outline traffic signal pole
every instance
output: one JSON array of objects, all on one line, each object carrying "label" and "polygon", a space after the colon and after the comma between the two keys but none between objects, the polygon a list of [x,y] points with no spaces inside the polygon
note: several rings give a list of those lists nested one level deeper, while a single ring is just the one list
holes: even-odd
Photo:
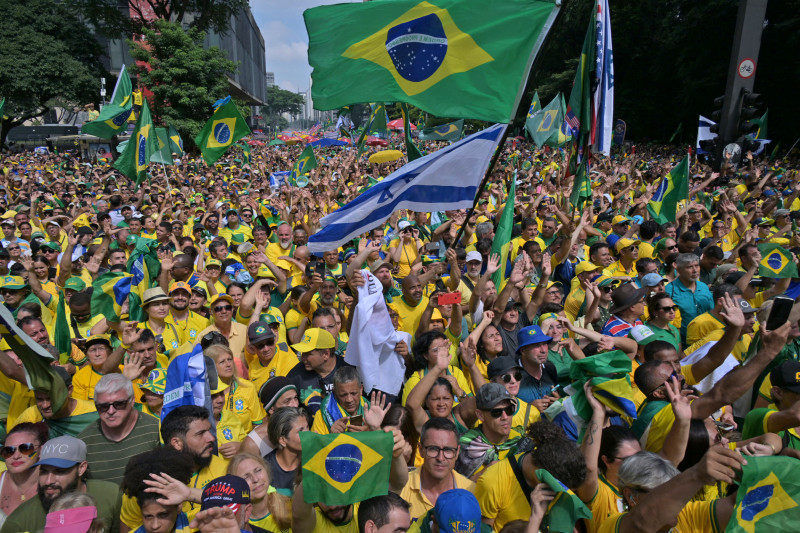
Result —
[{"label": "traffic signal pole", "polygon": [[767,4],[768,0],[740,0],[726,86],[725,97],[719,127],[719,136],[715,151],[716,167],[722,160],[722,153],[725,146],[740,137],[740,118],[743,96],[747,92],[752,92],[754,84]]}]

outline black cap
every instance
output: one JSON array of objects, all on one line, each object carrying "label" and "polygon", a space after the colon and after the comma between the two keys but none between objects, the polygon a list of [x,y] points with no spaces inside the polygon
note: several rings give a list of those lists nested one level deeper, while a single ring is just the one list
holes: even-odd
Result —
[{"label": "black cap", "polygon": [[506,373],[510,370],[516,368],[521,368],[518,362],[511,356],[506,355],[497,357],[489,363],[488,368],[487,366],[488,379],[491,380]]},{"label": "black cap", "polygon": [[800,362],[790,360],[782,363],[771,371],[770,378],[772,385],[795,393],[800,393]]},{"label": "black cap", "polygon": [[201,498],[201,510],[206,510],[215,507],[236,506],[250,503],[250,489],[248,484],[243,478],[233,475],[226,475],[215,479],[208,483],[203,490]]}]

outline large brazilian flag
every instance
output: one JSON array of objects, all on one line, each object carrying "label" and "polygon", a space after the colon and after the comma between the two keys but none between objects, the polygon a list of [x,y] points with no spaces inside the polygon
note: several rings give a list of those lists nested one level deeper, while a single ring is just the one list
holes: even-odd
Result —
[{"label": "large brazilian flag", "polygon": [[433,2],[413,0],[390,0],[386,1],[329,5],[305,10],[304,17],[309,37],[309,62],[312,67],[312,96],[316,110],[332,110],[354,103],[377,102],[406,102],[432,114],[443,117],[467,118],[506,123],[511,119],[524,89],[522,85],[559,9],[553,0],[507,0],[495,2],[480,0],[437,0]]},{"label": "large brazilian flag", "polygon": [[390,468],[392,459],[393,438],[391,433],[380,431],[372,432],[345,433],[322,435],[311,432],[301,432],[300,436],[303,453],[303,478],[304,498],[307,503],[324,503],[328,505],[347,505],[361,501],[374,496],[387,494]]}]

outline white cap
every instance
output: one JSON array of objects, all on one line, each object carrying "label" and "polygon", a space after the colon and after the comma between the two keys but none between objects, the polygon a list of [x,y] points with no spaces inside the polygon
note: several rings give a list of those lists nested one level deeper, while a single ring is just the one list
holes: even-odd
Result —
[{"label": "white cap", "polygon": [[648,326],[644,325],[636,325],[629,331],[629,336],[639,344],[646,344],[646,340],[650,337],[654,336],[655,334]]},{"label": "white cap", "polygon": [[403,220],[398,223],[398,229],[401,230],[405,229],[406,227],[410,227],[411,225],[411,223],[410,222],[406,220]]},{"label": "white cap", "polygon": [[473,250],[473,251],[468,252],[466,255],[466,262],[475,261],[477,261],[482,262],[483,260],[482,255],[478,252]]}]

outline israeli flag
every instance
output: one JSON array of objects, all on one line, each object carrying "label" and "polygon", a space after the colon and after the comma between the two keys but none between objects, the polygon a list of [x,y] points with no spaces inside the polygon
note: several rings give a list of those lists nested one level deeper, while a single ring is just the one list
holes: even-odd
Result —
[{"label": "israeli flag", "polygon": [[707,153],[700,148],[700,142],[706,140],[710,140],[716,138],[717,134],[712,133],[710,130],[711,126],[716,125],[716,122],[702,116],[699,116],[697,140],[696,147],[698,154]]},{"label": "israeli flag", "polygon": [[455,143],[407,164],[370,188],[354,200],[331,214],[321,219],[322,229],[309,239],[308,246],[311,252],[323,252],[336,249],[349,240],[382,224],[398,209],[409,209],[414,211],[431,212],[468,208],[472,206],[479,185],[507,125],[497,124]]}]

